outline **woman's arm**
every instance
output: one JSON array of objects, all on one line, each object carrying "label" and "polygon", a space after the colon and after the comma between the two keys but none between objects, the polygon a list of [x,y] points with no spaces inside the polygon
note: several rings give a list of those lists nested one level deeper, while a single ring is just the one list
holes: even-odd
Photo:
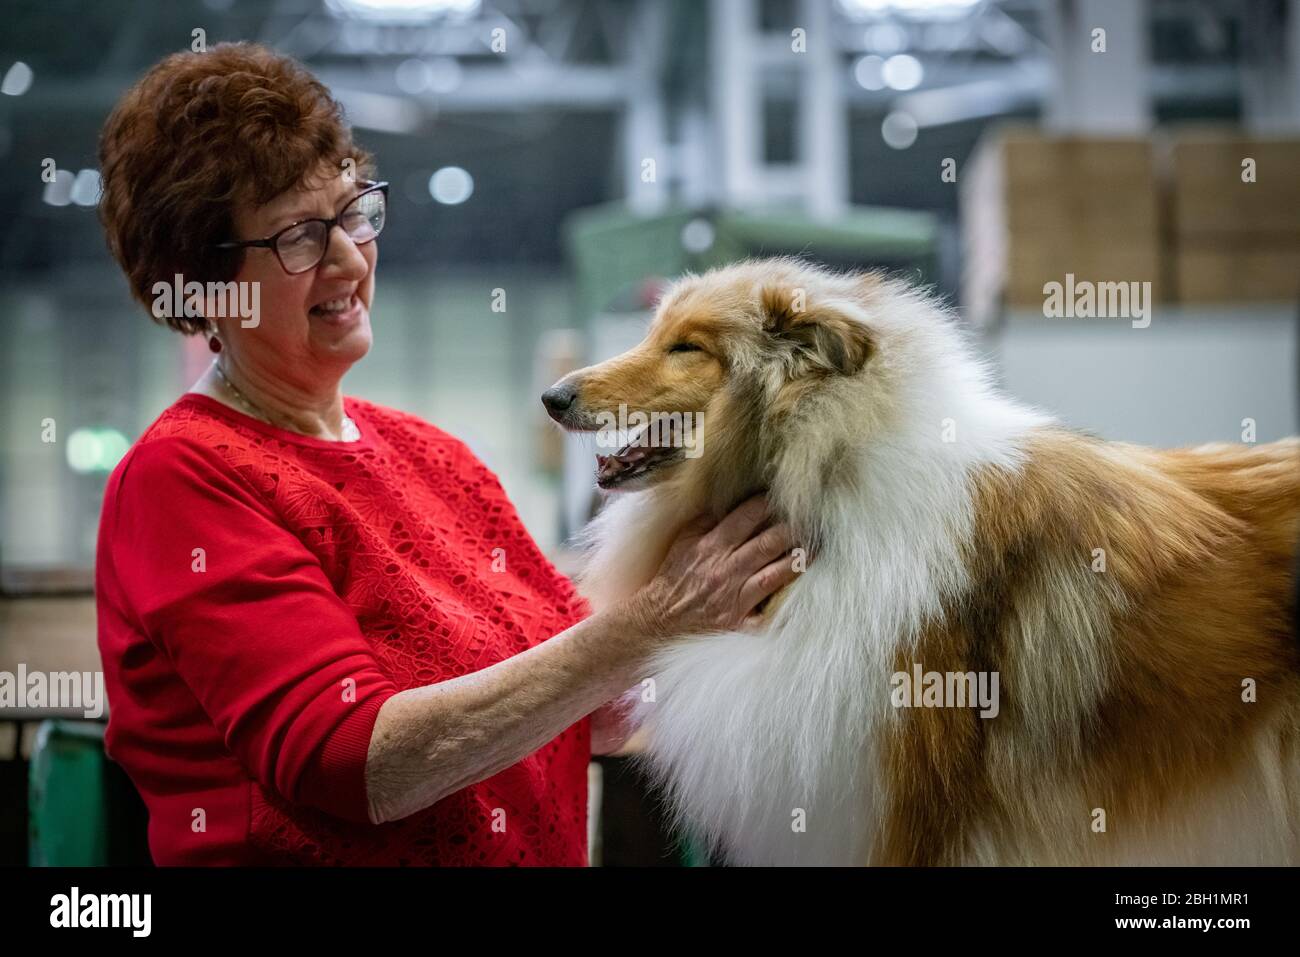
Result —
[{"label": "woman's arm", "polygon": [[675,637],[741,628],[758,602],[795,578],[795,572],[785,556],[792,544],[784,525],[759,531],[767,516],[764,500],[755,498],[741,505],[713,528],[694,522],[677,540],[655,579],[629,600],[589,618],[525,652],[473,674],[392,695],[381,708],[372,735],[365,769],[370,818],[376,824],[400,819],[518,762],[598,707],[636,684],[649,654]]},{"label": "woman's arm", "polygon": [[618,608],[591,617],[527,651],[478,672],[396,694],[381,707],[372,737],[365,774],[372,822],[379,823],[403,818],[466,786],[490,776],[518,762],[636,681],[649,624],[630,609]]}]

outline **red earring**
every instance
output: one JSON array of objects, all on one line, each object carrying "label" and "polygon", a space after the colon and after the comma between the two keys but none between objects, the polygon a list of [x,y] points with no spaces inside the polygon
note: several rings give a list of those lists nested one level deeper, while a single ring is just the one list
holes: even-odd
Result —
[{"label": "red earring", "polygon": [[209,338],[209,347],[211,352],[218,353],[221,351],[222,347],[220,340],[214,335]]}]

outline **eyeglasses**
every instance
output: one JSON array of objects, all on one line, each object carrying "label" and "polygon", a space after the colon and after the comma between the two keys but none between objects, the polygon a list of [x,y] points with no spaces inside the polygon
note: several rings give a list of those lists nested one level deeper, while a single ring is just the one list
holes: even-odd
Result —
[{"label": "eyeglasses", "polygon": [[266,239],[247,241],[231,241],[214,244],[215,248],[225,249],[254,247],[273,249],[283,269],[290,274],[303,273],[317,266],[327,254],[330,236],[335,226],[340,226],[358,247],[373,241],[382,231],[386,220],[387,182],[370,182],[365,189],[349,202],[334,219],[312,218],[293,223]]}]

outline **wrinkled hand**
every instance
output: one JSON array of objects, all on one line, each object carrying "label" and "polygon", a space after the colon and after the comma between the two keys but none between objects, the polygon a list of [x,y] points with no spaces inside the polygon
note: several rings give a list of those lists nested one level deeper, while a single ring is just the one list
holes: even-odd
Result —
[{"label": "wrinkled hand", "polygon": [[766,498],[760,495],[746,500],[715,525],[706,515],[695,519],[679,533],[654,579],[634,596],[644,611],[653,613],[661,630],[670,635],[687,635],[739,629],[757,622],[756,606],[798,576],[790,551],[795,545],[790,528],[784,523],[767,526],[769,516]]}]

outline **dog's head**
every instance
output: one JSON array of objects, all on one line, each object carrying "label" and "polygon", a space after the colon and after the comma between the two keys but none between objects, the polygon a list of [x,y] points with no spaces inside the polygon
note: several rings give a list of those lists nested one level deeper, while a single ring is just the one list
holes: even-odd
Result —
[{"label": "dog's head", "polygon": [[719,466],[709,471],[757,486],[764,484],[763,466],[771,459],[773,444],[791,431],[781,426],[806,415],[819,400],[867,374],[876,347],[865,308],[875,277],[834,274],[792,259],[745,262],[681,280],[665,293],[645,339],[633,349],[608,361],[570,373],[543,394],[542,400],[552,418],[568,431],[594,431],[607,438],[616,428],[628,436],[621,448],[603,438],[609,453],[597,456],[597,483],[604,489],[637,489],[661,482],[695,459]]}]

